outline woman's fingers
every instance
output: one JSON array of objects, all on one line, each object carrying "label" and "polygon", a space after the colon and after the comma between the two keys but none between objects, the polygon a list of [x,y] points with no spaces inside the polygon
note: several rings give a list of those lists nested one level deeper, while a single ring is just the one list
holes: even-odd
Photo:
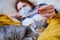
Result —
[{"label": "woman's fingers", "polygon": [[40,11],[43,11],[48,10],[54,8],[54,6],[52,5],[48,5],[46,6],[42,6],[40,7]]},{"label": "woman's fingers", "polygon": [[39,9],[39,13],[49,13],[54,11],[54,6],[52,5],[49,5],[45,6],[41,6]]},{"label": "woman's fingers", "polygon": [[55,12],[54,9],[48,9],[50,10],[46,10],[41,12],[42,14],[47,13],[51,13]]}]

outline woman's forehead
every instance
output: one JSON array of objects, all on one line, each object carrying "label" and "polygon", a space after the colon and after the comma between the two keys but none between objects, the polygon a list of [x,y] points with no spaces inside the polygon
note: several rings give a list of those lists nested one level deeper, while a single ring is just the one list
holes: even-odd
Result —
[{"label": "woman's forehead", "polygon": [[17,5],[18,9],[22,8],[23,6],[24,4],[25,6],[25,3],[19,2]]}]

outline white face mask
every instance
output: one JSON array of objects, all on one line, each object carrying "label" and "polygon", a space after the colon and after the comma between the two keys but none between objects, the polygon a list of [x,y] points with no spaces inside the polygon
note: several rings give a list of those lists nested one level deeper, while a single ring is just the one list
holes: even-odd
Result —
[{"label": "white face mask", "polygon": [[22,17],[26,17],[26,15],[28,15],[30,10],[32,10],[28,5],[24,7],[20,10],[19,9],[20,14]]}]

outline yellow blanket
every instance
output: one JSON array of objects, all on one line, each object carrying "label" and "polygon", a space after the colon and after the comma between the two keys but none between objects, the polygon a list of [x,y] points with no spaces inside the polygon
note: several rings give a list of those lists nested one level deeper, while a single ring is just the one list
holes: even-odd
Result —
[{"label": "yellow blanket", "polygon": [[45,31],[41,34],[40,35],[38,39],[36,40],[60,40],[60,14],[57,14],[54,18],[49,21],[49,24]]},{"label": "yellow blanket", "polygon": [[8,16],[4,14],[0,14],[0,25],[20,25],[20,22],[13,20],[13,18],[9,17]]}]

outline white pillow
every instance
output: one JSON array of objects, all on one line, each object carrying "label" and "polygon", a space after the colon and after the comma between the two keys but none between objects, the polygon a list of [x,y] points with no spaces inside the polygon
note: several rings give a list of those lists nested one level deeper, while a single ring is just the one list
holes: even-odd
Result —
[{"label": "white pillow", "polygon": [[15,6],[16,0],[0,0],[0,13],[6,13],[7,14],[16,13],[16,12]]}]

